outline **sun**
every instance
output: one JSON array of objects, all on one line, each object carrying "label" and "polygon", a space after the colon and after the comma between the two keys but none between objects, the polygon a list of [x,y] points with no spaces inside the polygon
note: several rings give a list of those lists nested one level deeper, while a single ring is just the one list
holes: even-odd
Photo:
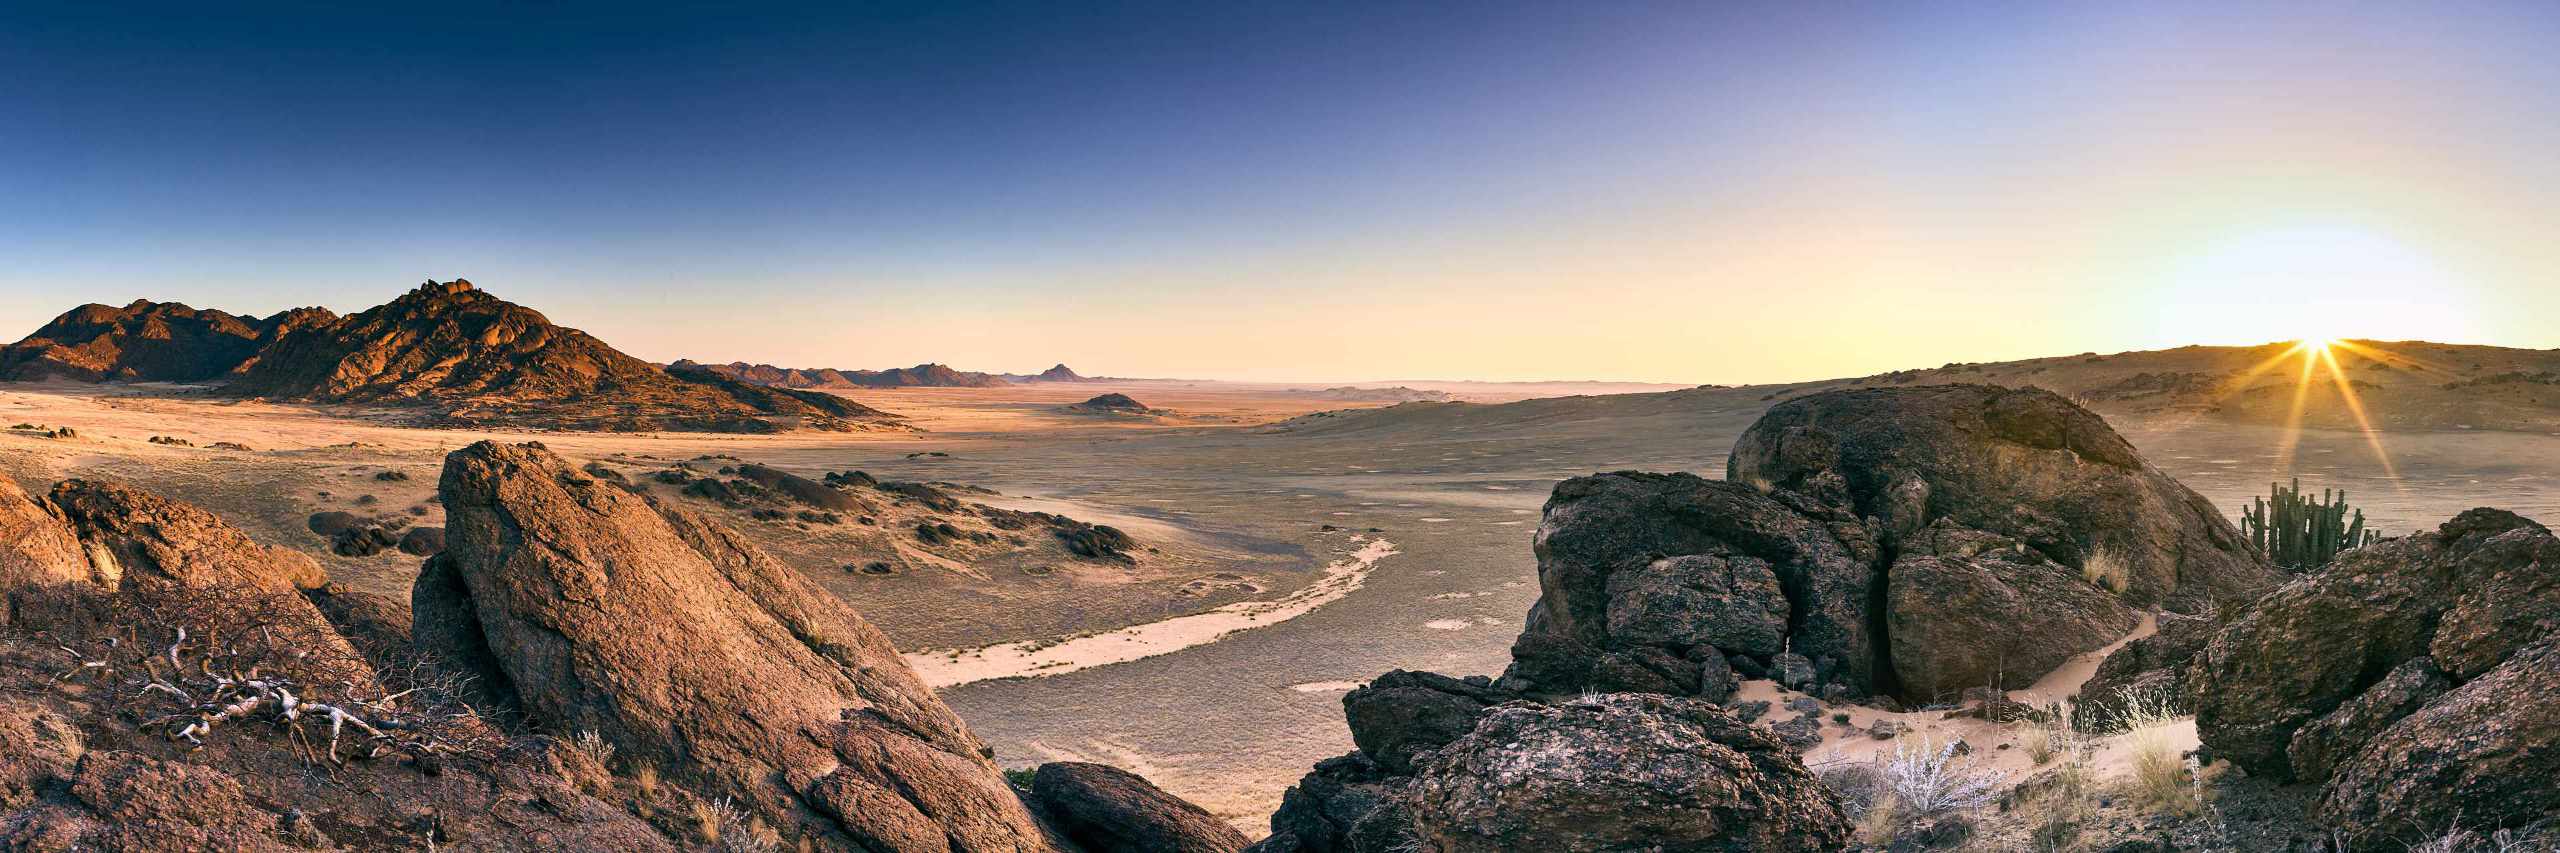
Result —
[{"label": "sun", "polygon": [[2204,343],[2250,346],[2272,341],[2297,341],[2304,352],[2343,348],[2349,340],[2465,340],[2481,312],[2474,308],[2470,290],[2457,270],[2416,243],[2384,230],[2351,224],[2313,222],[2246,230],[2199,243],[2166,259],[2154,286],[2141,289],[2153,310],[2127,316],[2149,319],[2163,346]]},{"label": "sun", "polygon": [[2296,350],[2315,356],[2326,356],[2331,352],[2332,348],[2340,344],[2342,339],[2330,336],[2316,335],[2307,335],[2296,339]]}]

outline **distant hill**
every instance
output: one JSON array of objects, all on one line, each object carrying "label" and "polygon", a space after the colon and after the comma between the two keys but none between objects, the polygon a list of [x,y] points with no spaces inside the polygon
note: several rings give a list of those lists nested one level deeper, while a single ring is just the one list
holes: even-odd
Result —
[{"label": "distant hill", "polygon": [[334,321],[337,316],[321,308],[294,309],[262,319],[184,305],[138,300],[120,308],[91,303],[64,313],[25,339],[0,350],[0,381],[46,380],[199,382],[221,377],[244,363],[281,332]]},{"label": "distant hill", "polygon": [[1324,399],[1357,402],[1402,402],[1447,401],[1453,399],[1453,395],[1446,391],[1417,389],[1403,386],[1376,388],[1349,386],[1338,386],[1319,390],[1291,389],[1291,393],[1299,393]]},{"label": "distant hill", "polygon": [[1090,378],[1082,376],[1061,362],[1037,374],[1000,374],[1001,378],[1016,383],[1066,382],[1075,382],[1094,381]]},{"label": "distant hill", "polygon": [[[28,373],[83,379],[223,380],[221,394],[292,401],[376,405],[424,412],[431,424],[624,431],[656,430],[770,432],[795,426],[836,429],[895,423],[890,415],[835,396],[741,383],[706,373],[662,370],[525,308],[457,281],[428,283],[384,305],[344,317],[309,308],[250,323],[228,314],[143,302],[121,309],[80,308],[7,350],[25,366],[7,378],[36,378]],[[58,341],[67,334],[83,340],[69,347]]]},{"label": "distant hill", "polygon": [[1125,394],[1117,393],[1105,393],[1076,404],[1062,407],[1064,411],[1077,414],[1134,415],[1160,414],[1164,411],[1152,408]]},{"label": "distant hill", "polygon": [[997,387],[1009,384],[1005,379],[994,374],[960,371],[939,363],[921,364],[913,367],[882,370],[798,369],[740,362],[716,365],[699,363],[686,359],[670,364],[669,368],[704,371],[738,381],[770,386],[810,389],[827,389],[925,387]]},{"label": "distant hill", "polygon": [[1819,390],[1925,384],[1977,383],[2048,388],[2110,417],[2203,418],[2236,423],[2346,430],[2462,430],[2560,432],[2560,351],[2414,342],[2347,341],[2312,357],[2305,373],[2305,353],[2289,342],[2247,347],[2193,347],[2103,355],[2092,353],[1996,363],[1962,363],[1843,379],[1770,385],[1710,386],[1663,392],[1535,399],[1503,404],[1429,403],[1374,410],[1324,413],[1288,422],[1283,429],[1358,430],[1391,422],[1486,429],[1517,421],[1524,425],[1582,418],[1655,420],[1658,429],[1687,429],[1692,418],[1748,419],[1777,401]]}]

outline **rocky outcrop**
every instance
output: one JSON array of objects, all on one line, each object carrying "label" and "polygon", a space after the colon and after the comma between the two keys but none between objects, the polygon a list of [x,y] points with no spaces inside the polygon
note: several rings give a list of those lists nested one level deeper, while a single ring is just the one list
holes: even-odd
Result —
[{"label": "rocky outcrop", "polygon": [[2543,781],[2560,774],[2560,715],[2548,698],[2560,685],[2560,559],[2560,539],[2538,524],[2501,510],[2475,508],[2432,531],[2351,551],[2231,615],[2197,654],[2187,676],[2187,692],[2204,746],[2256,774],[2321,785],[2320,814],[2329,823],[2368,831],[2370,845],[2460,823],[2470,827],[2517,825],[2560,815],[2560,792]]},{"label": "rocky outcrop", "polygon": [[1032,792],[1051,824],[1087,853],[1234,853],[1250,843],[1241,833],[1198,806],[1164,792],[1137,775],[1101,764],[1057,762],[1041,765],[1034,774]]},{"label": "rocky outcrop", "polygon": [[0,351],[0,380],[21,381],[39,380],[199,382],[217,378],[236,368],[282,332],[334,318],[321,309],[298,309],[262,319],[194,308],[181,304],[138,300],[120,308],[96,304],[84,305],[60,316],[22,340]]},{"label": "rocky outcrop", "polygon": [[1584,853],[1644,850],[1751,851],[1838,851],[1849,841],[1849,825],[1836,799],[1776,736],[1704,701],[1640,694],[1616,694],[1581,698],[1559,704],[1513,703],[1490,710],[1472,732],[1423,758],[1405,798],[1415,842],[1423,849],[1462,853],[1532,850]]},{"label": "rocky outcrop", "polygon": [[[1551,497],[1537,539],[1542,594],[1513,650],[1514,687],[1552,695],[1588,689],[1722,696],[1727,671],[1766,672],[1796,688],[1934,701],[1987,685],[2021,688],[2074,655],[2102,647],[2132,630],[2145,603],[2196,604],[2217,593],[2257,588],[2275,575],[2199,497],[2148,466],[2097,417],[2051,394],[1974,385],[1817,394],[1777,406],[1737,442],[1727,482],[1680,474],[1612,473],[1568,480]],[[2184,543],[2162,551],[2152,539]]]},{"label": "rocky outcrop", "polygon": [[598,481],[537,446],[482,443],[451,454],[439,488],[448,517],[446,548],[417,582],[418,645],[484,673],[498,697],[555,731],[597,731],[676,782],[729,796],[772,823],[879,850],[1004,851],[1052,849],[1051,842],[962,723],[908,670],[886,638],[842,602],[734,534],[688,513]]},{"label": "rocky outcrop", "polygon": [[2044,558],[2078,572],[2097,564],[2121,576],[2121,596],[2132,604],[2192,612],[2212,600],[2239,601],[2272,586],[2280,575],[2246,546],[2229,520],[2198,495],[2151,466],[2100,417],[2049,391],[1975,384],[1825,392],[1778,404],[1738,438],[1728,465],[1728,479],[1802,492],[1878,522],[1878,540],[1894,551],[1938,520],[2015,539]]}]

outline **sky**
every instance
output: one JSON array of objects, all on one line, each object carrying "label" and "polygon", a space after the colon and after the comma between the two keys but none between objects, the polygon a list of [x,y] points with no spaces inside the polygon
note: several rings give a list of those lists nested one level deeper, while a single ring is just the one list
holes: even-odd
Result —
[{"label": "sky", "polygon": [[1947,363],[2324,336],[2560,347],[2560,50],[2560,6],[2548,3],[1369,3],[575,4],[242,4],[11,3],[0,25],[0,340],[81,303],[153,298],[258,315],[304,304],[359,311],[428,279],[464,278],[642,357],[868,369],[938,360],[966,369],[1289,381],[1581,379],[1732,383],[1809,380]]}]

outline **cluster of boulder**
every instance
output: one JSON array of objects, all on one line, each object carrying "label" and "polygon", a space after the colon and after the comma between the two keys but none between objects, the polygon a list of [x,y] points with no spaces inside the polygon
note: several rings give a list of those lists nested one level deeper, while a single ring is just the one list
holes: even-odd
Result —
[{"label": "cluster of boulder", "polygon": [[2072,656],[2102,647],[2130,632],[2145,607],[2188,612],[2269,587],[2280,577],[2204,499],[2149,465],[2097,416],[2048,391],[1956,385],[1823,393],[1779,404],[1738,438],[1723,482],[1682,474],[1615,473],[1568,480],[1551,496],[1537,540],[1542,593],[1515,648],[1508,679],[1531,692],[1634,690],[1718,698],[1738,673],[1840,699],[1888,696],[1909,704],[1949,700],[1974,687],[2023,688]]},{"label": "cluster of boulder", "polygon": [[2503,510],[2466,510],[2437,529],[2355,550],[2225,618],[2184,664],[2184,685],[2205,749],[2258,775],[2319,786],[2318,818],[2379,843],[2462,827],[2521,826],[2560,817],[2560,679],[2560,540],[2543,526]]}]

